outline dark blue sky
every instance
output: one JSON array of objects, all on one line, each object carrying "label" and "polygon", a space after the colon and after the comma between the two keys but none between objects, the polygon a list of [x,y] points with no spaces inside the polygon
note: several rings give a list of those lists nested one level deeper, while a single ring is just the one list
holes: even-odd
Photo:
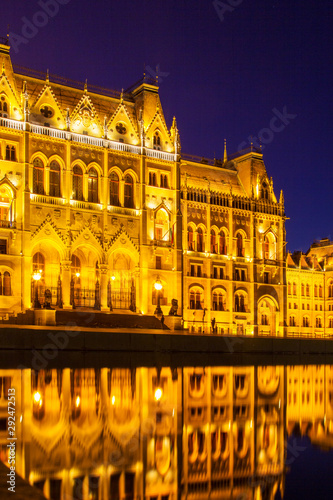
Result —
[{"label": "dark blue sky", "polygon": [[[115,89],[127,88],[142,76],[144,63],[152,77],[158,64],[160,73],[160,93],[167,122],[170,127],[173,114],[177,117],[183,152],[208,157],[221,157],[223,153],[223,139],[227,139],[228,152],[232,153],[249,143],[248,137],[261,135],[266,143],[263,151],[268,174],[273,177],[276,196],[283,189],[285,195],[288,249],[306,251],[314,239],[333,236],[333,214],[331,145],[332,141],[332,66],[333,32],[331,23],[333,8],[331,1],[289,0],[145,0],[99,1],[79,0],[3,0],[1,5],[2,33],[6,33],[8,22],[12,33],[25,39],[13,39],[11,53],[13,62],[22,65],[82,81]],[[48,6],[51,15],[40,15],[42,2]],[[27,32],[25,27],[27,20],[39,26]],[[284,124],[273,118],[284,112]]]}]

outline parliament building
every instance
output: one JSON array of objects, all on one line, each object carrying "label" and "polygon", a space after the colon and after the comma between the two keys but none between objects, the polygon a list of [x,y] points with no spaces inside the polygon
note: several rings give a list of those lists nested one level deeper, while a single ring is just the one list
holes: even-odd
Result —
[{"label": "parliament building", "polygon": [[109,314],[120,313],[165,317],[165,323],[196,333],[266,336],[309,335],[327,336],[333,334],[333,274],[330,282],[330,242],[312,247],[309,255],[286,255],[284,198],[282,192],[277,196],[265,166],[261,150],[252,147],[229,156],[225,146],[223,159],[214,161],[182,154],[176,118],[169,129],[164,117],[157,81],[145,77],[124,92],[115,92],[18,67],[13,68],[7,42],[3,39],[0,49],[0,314],[3,321],[39,308],[53,310],[94,309]]}]

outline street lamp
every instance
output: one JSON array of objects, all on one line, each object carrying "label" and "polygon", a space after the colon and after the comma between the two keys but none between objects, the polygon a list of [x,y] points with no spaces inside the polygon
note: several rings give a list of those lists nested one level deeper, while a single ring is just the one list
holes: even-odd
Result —
[{"label": "street lamp", "polygon": [[159,277],[158,276],[154,284],[154,287],[157,293],[157,306],[155,310],[154,314],[162,314],[162,311],[160,305],[160,291],[162,290],[163,286]]},{"label": "street lamp", "polygon": [[34,308],[41,308],[41,305],[38,296],[38,283],[41,278],[41,271],[35,271],[32,277],[33,277],[34,283],[35,292],[34,301]]}]

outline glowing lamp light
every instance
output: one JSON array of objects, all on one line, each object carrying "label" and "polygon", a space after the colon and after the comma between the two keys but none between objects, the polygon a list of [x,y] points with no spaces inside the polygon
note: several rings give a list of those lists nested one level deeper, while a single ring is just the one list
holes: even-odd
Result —
[{"label": "glowing lamp light", "polygon": [[77,396],[75,401],[75,405],[77,409],[80,405],[80,396]]},{"label": "glowing lamp light", "polygon": [[80,277],[80,273],[78,272],[75,274],[78,279]]},{"label": "glowing lamp light", "polygon": [[116,279],[114,275],[111,276],[112,281],[114,281]]},{"label": "glowing lamp light", "polygon": [[159,278],[158,277],[154,284],[154,288],[158,291],[160,291],[163,287],[161,282]]},{"label": "glowing lamp light", "polygon": [[115,406],[115,396],[112,396],[111,402],[113,406],[114,404]]},{"label": "glowing lamp light", "polygon": [[160,401],[161,397],[162,399],[163,392],[161,388],[159,386],[155,391],[155,392],[154,396],[156,401]]},{"label": "glowing lamp light", "polygon": [[41,278],[41,271],[36,271],[35,273],[34,271],[33,278],[35,281],[39,281]]},{"label": "glowing lamp light", "polygon": [[34,402],[36,403],[40,403],[41,399],[41,394],[37,391],[36,391],[33,396]]}]

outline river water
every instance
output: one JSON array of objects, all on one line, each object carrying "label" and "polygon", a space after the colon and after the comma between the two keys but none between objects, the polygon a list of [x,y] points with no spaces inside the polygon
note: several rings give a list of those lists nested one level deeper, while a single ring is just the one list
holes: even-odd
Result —
[{"label": "river water", "polygon": [[[52,500],[107,500],[246,499],[333,499],[333,365],[263,366],[127,367],[73,368],[68,360],[68,367],[60,369],[0,369],[0,459],[9,466],[11,457],[7,441],[15,438],[16,472]],[[15,401],[15,411],[9,403]]]}]

